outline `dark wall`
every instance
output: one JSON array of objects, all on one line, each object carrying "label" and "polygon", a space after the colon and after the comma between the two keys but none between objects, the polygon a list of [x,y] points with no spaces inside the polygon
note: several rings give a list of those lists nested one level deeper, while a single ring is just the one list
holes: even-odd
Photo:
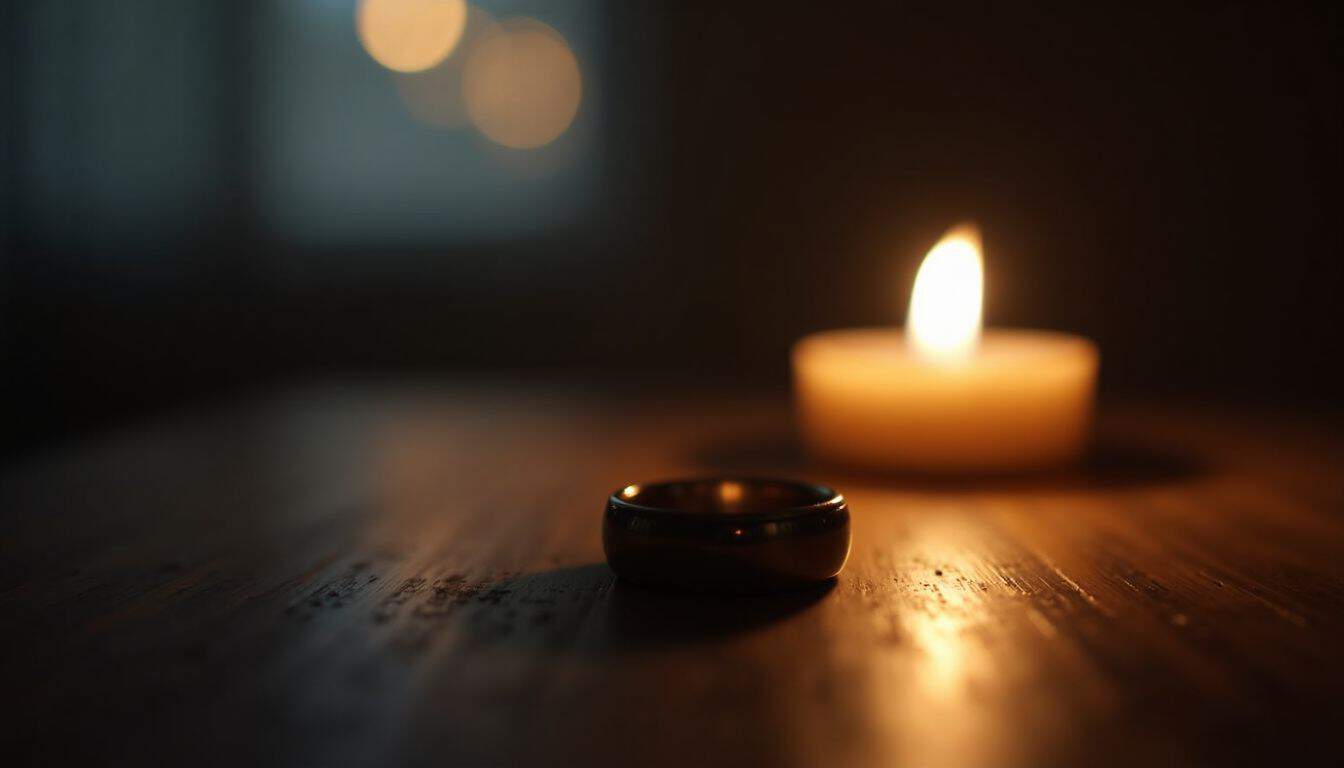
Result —
[{"label": "dark wall", "polygon": [[[583,58],[587,96],[578,123],[595,148],[567,172],[598,180],[578,216],[484,242],[444,236],[389,237],[385,228],[349,242],[308,242],[275,224],[264,176],[271,138],[258,119],[274,58],[256,53],[278,34],[267,4],[155,3],[117,3],[9,4],[5,35],[5,235],[0,324],[7,372],[23,394],[6,415],[20,444],[172,403],[298,377],[342,373],[492,370],[739,379],[784,383],[788,344],[809,330],[846,325],[900,323],[918,260],[944,229],[965,218],[979,220],[987,238],[987,321],[1086,332],[1104,348],[1104,384],[1109,394],[1187,394],[1299,402],[1332,399],[1344,383],[1331,359],[1339,354],[1342,138],[1339,11],[1334,4],[1230,3],[908,3],[826,8],[819,4],[599,3],[588,27],[560,31],[596,41]],[[90,188],[76,207],[43,185],[74,162]],[[38,55],[53,38],[86,57],[54,77]],[[70,135],[34,134],[45,105],[74,105],[58,122]],[[177,42],[138,59],[139,33]],[[130,199],[144,220],[105,213]],[[117,96],[145,91],[161,94],[143,106]],[[372,99],[351,109],[384,109]]]},{"label": "dark wall", "polygon": [[[1114,392],[1173,390],[1272,396],[1333,395],[1344,381],[1315,362],[1338,350],[1341,239],[1338,224],[1342,159],[1338,10],[1277,4],[1134,5],[939,3],[873,10],[743,12],[735,8],[679,15],[667,23],[682,53],[666,87],[678,139],[670,145],[671,187],[687,197],[671,206],[704,235],[684,249],[710,271],[695,292],[726,308],[721,320],[754,365],[777,368],[788,340],[815,326],[892,322],[901,318],[917,261],[942,228],[962,218],[979,219],[987,237],[989,322],[1075,329],[1097,338],[1105,350],[1106,383]],[[733,305],[737,295],[754,296],[750,312]]]}]

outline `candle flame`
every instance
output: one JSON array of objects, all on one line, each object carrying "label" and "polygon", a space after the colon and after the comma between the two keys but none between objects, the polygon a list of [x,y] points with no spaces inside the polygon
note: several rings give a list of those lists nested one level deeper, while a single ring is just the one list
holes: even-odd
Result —
[{"label": "candle flame", "polygon": [[980,233],[973,224],[962,224],[949,231],[927,254],[917,273],[911,297],[907,321],[907,334],[911,344],[918,354],[927,358],[949,361],[964,359],[972,354],[978,345],[982,326],[983,270]]}]

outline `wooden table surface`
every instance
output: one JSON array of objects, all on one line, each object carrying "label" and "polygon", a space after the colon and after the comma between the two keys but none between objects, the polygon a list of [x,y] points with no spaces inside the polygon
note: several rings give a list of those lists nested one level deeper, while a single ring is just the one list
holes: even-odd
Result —
[{"label": "wooden table surface", "polygon": [[[851,476],[804,462],[790,445],[788,401],[781,397],[620,396],[480,386],[363,387],[289,393],[128,431],[10,463],[0,478],[4,689],[16,712],[0,722],[6,751],[34,762],[350,765],[997,765],[1342,763],[1344,749],[1344,434],[1339,418],[1207,408],[1121,408],[1103,412],[1097,457],[1081,470],[1050,477],[949,481]],[[651,592],[617,582],[602,561],[599,521],[606,494],[629,481],[723,471],[766,472],[826,481],[847,494],[853,511],[853,554],[833,587],[798,595],[720,598]]]}]

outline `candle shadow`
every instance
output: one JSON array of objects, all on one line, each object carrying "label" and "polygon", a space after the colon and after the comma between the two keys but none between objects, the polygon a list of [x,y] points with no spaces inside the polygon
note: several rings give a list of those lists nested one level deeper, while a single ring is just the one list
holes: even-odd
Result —
[{"label": "candle shadow", "polygon": [[646,588],[618,578],[603,562],[506,577],[490,583],[463,622],[469,642],[485,647],[602,657],[710,642],[757,630],[800,614],[826,597],[835,586],[835,580],[804,590],[764,594],[732,595]]},{"label": "candle shadow", "polygon": [[721,439],[695,446],[687,457],[696,468],[711,474],[775,475],[826,478],[838,485],[844,480],[867,485],[887,485],[918,490],[958,492],[975,491],[1030,491],[1108,489],[1183,483],[1209,473],[1209,463],[1198,456],[1123,436],[1102,433],[1084,458],[1072,466],[1034,472],[959,474],[882,473],[849,469],[815,462],[805,454],[793,433],[781,431]]}]

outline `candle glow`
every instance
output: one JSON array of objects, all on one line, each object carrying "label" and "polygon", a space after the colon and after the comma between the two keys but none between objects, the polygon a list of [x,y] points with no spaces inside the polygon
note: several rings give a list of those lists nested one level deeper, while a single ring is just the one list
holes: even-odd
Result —
[{"label": "candle glow", "polygon": [[833,464],[886,471],[951,472],[1004,472],[1047,468],[1077,460],[1087,445],[1100,354],[1088,339],[1056,332],[1018,329],[982,329],[984,279],[980,235],[971,224],[952,230],[930,250],[918,272],[911,294],[907,328],[858,328],[817,333],[800,340],[792,351],[796,401],[802,436],[812,454]]}]

